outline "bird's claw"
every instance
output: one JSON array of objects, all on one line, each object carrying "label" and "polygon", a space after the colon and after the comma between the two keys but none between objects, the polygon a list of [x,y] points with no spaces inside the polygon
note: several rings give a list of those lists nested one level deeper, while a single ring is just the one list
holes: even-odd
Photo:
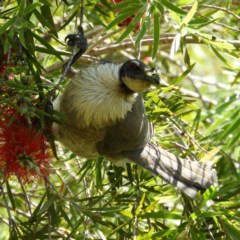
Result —
[{"label": "bird's claw", "polygon": [[80,34],[70,34],[66,36],[65,40],[70,47],[77,46],[79,48],[87,49],[88,43],[87,44],[87,39],[84,35]]}]

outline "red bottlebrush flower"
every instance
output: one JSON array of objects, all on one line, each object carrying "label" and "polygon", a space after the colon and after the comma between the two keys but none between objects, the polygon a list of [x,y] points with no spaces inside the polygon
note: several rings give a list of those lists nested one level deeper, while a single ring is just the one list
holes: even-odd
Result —
[{"label": "red bottlebrush flower", "polygon": [[0,111],[1,115],[0,116],[0,170],[3,174],[5,178],[7,178],[12,175],[14,175],[25,182],[30,182],[36,178],[40,178],[48,175],[50,171],[49,170],[49,160],[51,156],[48,145],[44,136],[42,132],[27,123],[26,119],[22,116],[14,109],[8,106],[6,109]]},{"label": "red bottlebrush flower", "polygon": [[[129,17],[125,19],[125,20],[118,24],[119,27],[126,26],[128,26],[132,21],[132,17]],[[134,16],[133,15],[133,17],[134,17]]]},{"label": "red bottlebrush flower", "polygon": [[[118,26],[121,27],[128,26],[132,21],[132,19],[136,16],[134,15],[132,16],[130,16],[123,20],[122,22],[118,23]],[[123,2],[123,0],[113,0],[111,1],[115,4]],[[136,31],[139,30],[140,26],[139,22],[138,24],[136,24],[134,28],[135,28]]]},{"label": "red bottlebrush flower", "polygon": [[0,75],[2,75],[5,71],[7,69],[8,65],[7,60],[8,62],[8,56],[6,55],[4,55],[0,57]]},{"label": "red bottlebrush flower", "polygon": [[[11,56],[10,58],[8,55],[9,54],[2,55],[1,46],[0,47],[0,76],[6,79],[12,80],[14,77],[13,69],[12,69],[14,66],[12,62]],[[1,86],[0,93],[3,92],[4,92],[4,88],[2,87]]]},{"label": "red bottlebrush flower", "polygon": [[1,76],[4,71],[5,71],[6,67],[4,64],[3,66],[1,62],[0,69],[0,74]]},{"label": "red bottlebrush flower", "polygon": [[[123,21],[119,23],[118,24],[119,27],[122,27],[127,26],[131,23],[134,16],[130,17],[127,18]],[[134,28],[137,32],[138,31],[140,27],[140,24],[139,23],[135,25]]]}]

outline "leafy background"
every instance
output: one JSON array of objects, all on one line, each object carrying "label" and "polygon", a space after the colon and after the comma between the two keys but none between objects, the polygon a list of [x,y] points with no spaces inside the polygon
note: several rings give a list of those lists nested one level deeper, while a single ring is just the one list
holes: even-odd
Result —
[{"label": "leafy background", "polygon": [[[238,0],[204,1],[184,0],[174,1],[158,0],[96,1],[85,0],[83,27],[89,42],[89,48],[74,67],[78,68],[105,59],[119,63],[131,58],[139,58],[148,64],[159,69],[160,76],[170,85],[145,93],[145,104],[148,115],[155,127],[155,140],[166,149],[182,157],[214,162],[218,174],[219,185],[211,188],[193,201],[141,168],[134,165],[124,164],[116,167],[103,158],[90,160],[80,159],[56,143],[59,159],[53,158],[51,162],[52,171],[47,180],[37,181],[26,184],[19,182],[17,178],[1,179],[0,210],[0,239],[170,239],[240,239],[240,194],[239,173],[240,137],[240,113],[239,68],[240,4]],[[43,100],[60,79],[62,65],[73,53],[64,40],[68,33],[76,33],[80,17],[82,1],[78,0],[16,0],[1,1],[0,28],[1,57],[8,55],[13,62],[3,63],[11,65],[12,80],[0,77],[1,88],[8,86],[15,93],[12,96],[1,90],[0,100],[1,104],[10,104],[26,117],[37,116],[43,124],[44,113],[35,106],[39,100]],[[21,99],[23,105],[18,107],[15,99]],[[70,79],[66,78],[61,87]]]}]

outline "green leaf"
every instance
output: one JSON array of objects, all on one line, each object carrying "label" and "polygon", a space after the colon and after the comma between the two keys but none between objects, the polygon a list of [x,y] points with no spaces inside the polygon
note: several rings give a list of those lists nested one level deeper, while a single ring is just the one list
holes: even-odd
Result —
[{"label": "green leaf", "polygon": [[117,42],[121,42],[126,36],[127,38],[127,36],[135,27],[135,25],[139,23],[144,13],[145,12],[141,12],[141,10],[133,19],[131,23],[129,24],[127,28],[122,34],[117,41]]},{"label": "green leaf", "polygon": [[56,204],[57,202],[59,206],[60,205],[62,204],[58,202],[57,199],[57,197],[54,201],[54,204],[51,205],[48,210],[48,214],[50,215],[51,219],[51,225],[54,227],[58,226],[60,220],[59,215],[61,215],[57,213],[59,213],[59,208],[58,210]]},{"label": "green leaf", "polygon": [[190,55],[189,57],[188,49],[186,44],[183,45],[184,51],[183,52],[184,56],[184,60],[185,64],[189,67],[191,66]]},{"label": "green leaf", "polygon": [[60,53],[62,52],[57,51],[45,40],[44,39],[33,32],[32,34],[34,38],[38,40],[40,43],[46,47],[45,52],[44,49],[40,47],[36,47],[36,50],[40,51],[40,49],[42,49],[42,53],[43,52],[55,55],[57,57],[61,60],[62,60],[61,54]]},{"label": "green leaf", "polygon": [[191,65],[190,66],[190,67],[182,73],[182,75],[176,79],[173,83],[175,85],[179,84],[182,80],[186,78],[187,75],[191,72],[195,65],[195,63]]},{"label": "green leaf", "polygon": [[217,207],[230,209],[240,208],[240,201],[238,200],[231,200],[233,201],[227,201],[213,203],[215,204],[213,205]]},{"label": "green leaf", "polygon": [[[235,137],[233,134],[233,136],[227,143],[224,147],[225,149],[229,149],[229,150],[235,145],[239,145],[239,134],[235,133]],[[239,159],[238,157],[237,159]]]},{"label": "green leaf", "polygon": [[9,185],[8,181],[6,181],[7,193],[12,206],[12,208],[15,212],[16,206],[13,195],[11,189],[10,185]]},{"label": "green leaf", "polygon": [[39,217],[40,216],[45,213],[50,209],[48,208],[51,208],[54,203],[55,199],[55,196],[52,196],[49,198],[48,199],[39,210],[38,213]]},{"label": "green leaf", "polygon": [[161,0],[161,4],[165,6],[167,8],[173,11],[174,12],[178,13],[179,14],[186,14],[186,12],[180,8],[179,8],[175,5],[166,0]]},{"label": "green leaf", "polygon": [[16,21],[16,17],[12,17],[14,18],[9,19],[4,25],[0,27],[0,33],[1,35],[6,32],[9,27],[14,26],[14,22]]},{"label": "green leaf", "polygon": [[210,151],[208,151],[208,152],[204,154],[204,156],[199,159],[200,162],[204,162],[205,163],[212,160],[215,155],[221,150],[221,147],[219,146],[214,148]]},{"label": "green leaf", "polygon": [[236,96],[235,94],[231,96],[226,97],[228,98],[226,99],[221,103],[217,106],[215,110],[217,114],[221,114],[224,112],[222,111],[226,111],[229,106],[231,107],[232,104],[234,104],[234,102],[238,100],[238,96]]},{"label": "green leaf", "polygon": [[170,52],[170,56],[173,57],[178,50],[180,46],[181,40],[181,34],[178,32],[175,36],[172,43]]},{"label": "green leaf", "polygon": [[135,42],[136,44],[137,45],[138,45],[144,36],[147,30],[147,25],[146,21],[144,22],[143,23],[141,27]]},{"label": "green leaf", "polygon": [[51,7],[51,1],[47,0],[39,0],[41,3],[50,7]]},{"label": "green leaf", "polygon": [[180,219],[185,219],[185,217],[183,215],[176,213],[164,211],[159,211],[161,212],[156,212],[146,213],[142,215],[141,214],[141,218],[152,218],[156,219],[158,218],[162,219],[160,218],[167,219],[177,219],[175,220],[179,219],[182,220]]},{"label": "green leaf", "polygon": [[[48,15],[51,13],[46,13],[42,14],[42,12],[40,13],[36,8],[33,12],[36,17],[40,23],[41,23],[43,27],[46,27],[52,30],[51,31],[56,37],[57,35],[57,34],[55,30],[55,26],[53,24],[52,26],[53,22],[52,21],[54,20],[50,20],[51,18],[52,17]],[[46,17],[43,16],[46,15]],[[43,12],[43,9],[41,9],[42,10]],[[44,10],[45,8],[46,8],[45,6]]]},{"label": "green leaf", "polygon": [[211,37],[213,36],[205,35],[207,36],[200,34],[202,35],[198,34],[197,35],[198,39],[199,38],[204,42],[209,44],[210,46],[220,48],[218,49],[232,50],[236,50],[235,46],[233,44],[226,42],[220,42],[216,40],[211,40]]},{"label": "green leaf", "polygon": [[23,16],[24,15],[24,11],[27,3],[26,2],[25,0],[21,0],[19,4],[17,5],[19,5],[18,10],[18,14],[19,16]]},{"label": "green leaf", "polygon": [[[220,60],[227,65],[233,69],[236,68],[222,55],[221,55],[219,51],[214,47],[213,46],[212,44],[211,47],[213,51]],[[214,45],[216,45],[215,43]]]},{"label": "green leaf", "polygon": [[25,39],[24,32],[25,32],[24,29],[20,29],[18,32],[19,39],[22,45],[25,49],[28,49]]},{"label": "green leaf", "polygon": [[53,31],[56,33],[55,30],[55,26],[51,11],[50,7],[47,5],[42,5],[40,8],[42,17],[45,19],[44,23]]},{"label": "green leaf", "polygon": [[38,2],[37,3],[31,4],[27,6],[24,10],[24,14],[26,17],[26,15],[31,13],[37,8],[43,5]]},{"label": "green leaf", "polygon": [[232,85],[236,84],[239,80],[240,78],[240,70],[236,75],[233,81],[232,80]]},{"label": "green leaf", "polygon": [[62,25],[59,29],[60,30],[64,29],[74,18],[74,16],[75,18],[78,13],[78,11],[76,11],[71,14],[73,15],[68,16],[70,15],[66,16],[69,18],[67,19],[66,19]]},{"label": "green leaf", "polygon": [[223,138],[227,137],[229,134],[233,134],[239,130],[240,130],[240,122],[239,109],[235,110],[237,111],[234,111],[231,117],[231,122],[228,126],[222,133],[220,137]]},{"label": "green leaf", "polygon": [[[110,10],[103,8],[102,4],[98,3],[94,5],[94,12],[98,12],[99,13],[103,16],[107,17],[108,18],[109,17],[109,13],[107,12]],[[96,20],[99,21],[99,20],[100,19]]]},{"label": "green leaf", "polygon": [[192,7],[183,20],[181,24],[180,29],[188,25],[188,24],[192,19],[194,16],[198,6],[198,1],[195,1]]},{"label": "green leaf", "polygon": [[155,57],[158,50],[159,43],[160,29],[160,22],[159,13],[155,7],[154,9],[154,40],[153,44],[152,57],[153,58]]},{"label": "green leaf", "polygon": [[118,230],[122,230],[123,228],[124,227],[129,224],[131,223],[125,220],[125,222],[123,224],[119,225],[117,226],[119,227],[114,228],[114,229],[107,237],[107,239],[112,239],[111,236],[116,233],[121,232]]},{"label": "green leaf", "polygon": [[112,9],[115,10],[126,10],[128,8],[134,9],[135,11],[142,7],[143,3],[142,5],[140,1],[130,0],[125,0],[127,1],[123,1],[117,4],[112,5]]},{"label": "green leaf", "polygon": [[181,21],[181,15],[180,15],[175,12],[171,11],[169,13],[169,18],[177,23],[177,25],[179,25],[180,27]]},{"label": "green leaf", "polygon": [[153,234],[152,239],[165,239],[162,237],[169,237],[166,239],[174,240],[172,239],[176,239],[177,234],[183,231],[185,231],[186,228],[181,228],[179,227],[175,229],[174,228],[170,229],[164,230],[159,231]]},{"label": "green leaf", "polygon": [[136,209],[135,214],[138,215],[139,215],[139,214],[142,210],[143,205],[145,198],[145,192],[142,196],[142,197]]},{"label": "green leaf", "polygon": [[[28,54],[28,58],[26,58],[26,61],[28,65],[29,69],[30,70],[36,85],[39,91],[39,96],[41,101],[43,98],[43,91],[42,80],[41,80],[39,72],[42,67],[36,59],[37,58],[35,58],[28,53],[25,50],[26,54]],[[37,70],[35,69],[36,67],[37,69]]]},{"label": "green leaf", "polygon": [[24,32],[24,42],[27,43],[26,46],[26,48],[32,52],[36,51],[35,50],[35,45],[32,32],[30,29],[25,29]]},{"label": "green leaf", "polygon": [[53,48],[52,47],[50,48],[38,46],[35,46],[35,51],[38,52],[52,55],[56,56],[58,59],[62,61],[63,59],[61,55],[65,56],[69,56],[67,57],[71,56],[71,53],[65,52],[63,50],[63,52],[56,50]]},{"label": "green leaf", "polygon": [[160,2],[159,1],[155,1],[154,3],[155,5],[158,9],[162,16],[163,14],[164,16],[164,8]]},{"label": "green leaf", "polygon": [[152,240],[153,238],[152,239],[154,231],[154,230],[153,226],[148,232],[148,233],[142,235],[142,234],[139,236],[138,236],[137,240]]},{"label": "green leaf", "polygon": [[40,215],[39,212],[39,211],[41,208],[46,197],[46,193],[44,193],[41,199],[36,207],[34,211],[29,219],[29,222],[34,221],[35,217],[36,219],[38,215]]},{"label": "green leaf", "polygon": [[96,187],[97,189],[101,189],[102,187],[102,174],[101,170],[103,166],[104,157],[103,159],[103,157],[99,157],[95,164],[96,164],[96,168],[95,166],[96,172],[95,170],[96,174]]},{"label": "green leaf", "polygon": [[61,214],[61,216],[64,218],[71,228],[74,228],[74,226],[73,226],[71,221],[69,217],[68,216],[68,215],[64,210],[62,206],[60,206],[60,209],[59,207]]},{"label": "green leaf", "polygon": [[212,200],[216,193],[218,188],[217,186],[210,186],[204,193],[202,196],[202,198],[201,207],[203,208],[207,206],[207,202],[210,200]]},{"label": "green leaf", "polygon": [[238,224],[235,224],[228,219],[224,216],[222,216],[223,220],[221,223],[222,223],[222,227],[224,228],[226,235],[230,237],[233,240],[239,240],[240,234],[240,230],[236,225]]},{"label": "green leaf", "polygon": [[196,212],[198,211],[194,212],[190,215],[190,216],[192,220],[197,221],[197,219],[206,218],[211,218],[217,216],[222,216],[223,214],[223,212],[219,211],[202,211]]},{"label": "green leaf", "polygon": [[106,0],[100,0],[100,2],[108,8],[112,10],[113,10],[112,5]]},{"label": "green leaf", "polygon": [[200,109],[196,111],[196,115],[193,122],[192,126],[192,130],[193,129],[195,133],[197,133],[201,119],[201,109]]},{"label": "green leaf", "polygon": [[223,200],[228,199],[233,196],[237,195],[240,191],[240,185],[239,181],[236,181],[229,184],[226,184],[220,188],[217,192],[215,197],[218,199]]},{"label": "green leaf", "polygon": [[119,23],[123,22],[126,18],[131,17],[135,12],[135,10],[131,9],[127,12],[125,12],[116,17],[106,28],[106,30],[112,29],[111,28]]},{"label": "green leaf", "polygon": [[191,28],[197,29],[201,29],[203,27],[211,24],[212,23],[216,22],[218,20],[214,19],[212,20],[207,20],[202,18],[196,17],[197,18],[193,20],[189,23],[191,24]]}]

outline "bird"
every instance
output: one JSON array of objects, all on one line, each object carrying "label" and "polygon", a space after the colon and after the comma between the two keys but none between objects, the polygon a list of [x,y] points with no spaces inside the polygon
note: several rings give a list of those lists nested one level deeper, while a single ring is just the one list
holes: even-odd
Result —
[{"label": "bird", "polygon": [[194,199],[199,192],[203,192],[211,186],[217,184],[217,175],[215,170],[211,164],[199,162],[181,158],[165,150],[160,146],[152,141],[154,133],[153,128],[147,117],[142,94],[154,85],[156,86],[160,85],[161,80],[154,68],[151,68],[138,59],[130,59],[123,63],[119,64],[107,62],[99,64],[95,64],[79,69],[66,86],[61,94],[59,94],[53,103],[54,110],[64,115],[65,119],[61,124],[57,123],[53,123],[53,134],[55,139],[78,156],[89,159],[97,158],[103,156],[115,163],[128,162],[137,164],[150,171],[155,175],[159,176],[166,182],[172,185],[192,199]]}]

